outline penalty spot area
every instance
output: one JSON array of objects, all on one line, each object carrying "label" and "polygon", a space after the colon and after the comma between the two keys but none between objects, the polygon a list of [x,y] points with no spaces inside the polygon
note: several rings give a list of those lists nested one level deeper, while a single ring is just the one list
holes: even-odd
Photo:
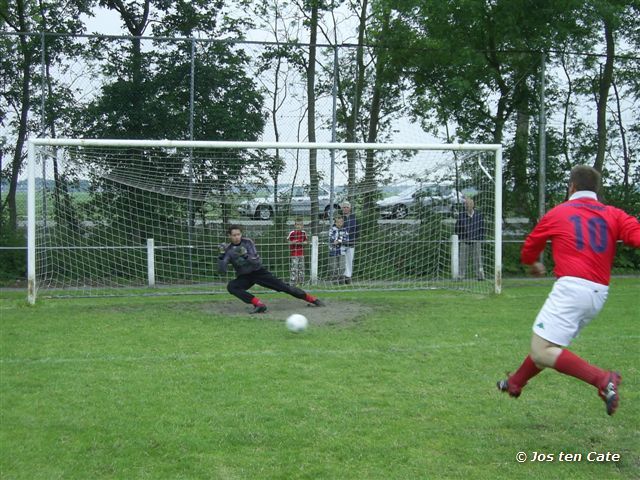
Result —
[{"label": "penalty spot area", "polygon": [[237,300],[228,300],[207,304],[205,308],[208,312],[232,316],[237,316],[260,321],[284,321],[293,314],[300,314],[306,316],[310,328],[321,325],[348,325],[375,312],[372,307],[353,301],[345,301],[337,299],[325,299],[320,297],[325,306],[321,307],[308,304],[302,300],[291,298],[274,297],[270,295],[259,296],[267,306],[267,312],[253,315],[248,314],[254,306],[245,304]]}]

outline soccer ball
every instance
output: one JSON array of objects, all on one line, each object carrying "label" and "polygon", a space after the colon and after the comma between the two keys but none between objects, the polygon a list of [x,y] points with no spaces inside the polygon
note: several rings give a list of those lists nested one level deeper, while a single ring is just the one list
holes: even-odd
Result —
[{"label": "soccer ball", "polygon": [[289,330],[293,332],[300,332],[306,329],[308,325],[308,320],[304,315],[298,314],[291,314],[286,320],[286,325]]}]

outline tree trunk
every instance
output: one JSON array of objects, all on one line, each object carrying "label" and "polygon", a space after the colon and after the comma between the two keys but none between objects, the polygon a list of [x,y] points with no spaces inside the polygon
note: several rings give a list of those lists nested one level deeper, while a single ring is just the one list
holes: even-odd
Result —
[{"label": "tree trunk", "polygon": [[[308,128],[308,138],[311,143],[316,142],[315,129],[315,74],[316,50],[318,23],[318,1],[314,0],[311,4],[310,33],[309,60],[307,71],[307,90],[308,112],[307,122]],[[309,149],[310,188],[311,212],[312,219],[311,228],[313,235],[317,235],[319,230],[318,219],[319,214],[318,191],[317,149]]]},{"label": "tree trunk", "polygon": [[513,153],[510,162],[512,166],[512,171],[514,183],[513,198],[513,205],[517,213],[529,217],[531,212],[529,195],[531,188],[528,184],[527,171],[528,149],[530,121],[530,115],[526,112],[518,111],[516,115],[516,130]]},{"label": "tree trunk", "polygon": [[143,125],[146,119],[142,118],[142,103],[144,96],[136,94],[142,91],[143,75],[142,69],[143,67],[141,47],[141,37],[144,33],[147,26],[150,8],[150,0],[144,0],[143,10],[140,16],[135,15],[132,11],[132,6],[127,5],[121,0],[113,0],[108,2],[108,6],[118,12],[125,24],[130,35],[135,37],[132,42],[131,61],[131,73],[132,90],[130,98],[131,112],[129,129],[138,138],[143,137],[139,130],[141,125]]},{"label": "tree trunk", "polygon": [[[68,187],[68,181],[60,172],[60,167],[58,163],[58,154],[52,156],[52,161],[54,177],[54,190],[53,194],[55,218],[57,223],[61,225],[66,225],[72,232],[79,233],[79,224]],[[51,101],[54,97],[54,92],[52,87],[51,64],[51,57],[45,40],[44,48],[45,72],[45,81],[47,89],[47,98]],[[57,116],[53,112],[49,115],[45,116],[47,125],[52,139],[57,137],[55,124]],[[43,27],[47,31],[46,18],[46,10],[41,11]]]},{"label": "tree trunk", "polygon": [[571,103],[571,99],[573,95],[573,86],[571,77],[567,69],[564,58],[564,54],[563,53],[561,63],[567,82],[567,92],[563,107],[563,114],[562,147],[562,151],[565,161],[565,169],[567,172],[571,170],[572,164],[569,152],[569,147],[568,130],[569,118]]},{"label": "tree trunk", "polygon": [[502,143],[503,133],[504,127],[506,120],[507,101],[506,96],[502,95],[498,101],[497,112],[494,121],[493,142],[497,144]]},{"label": "tree trunk", "polygon": [[622,118],[622,111],[619,93],[615,82],[612,82],[612,86],[614,91],[616,101],[617,117],[618,128],[619,128],[622,145],[622,151],[623,163],[622,167],[623,173],[624,201],[626,205],[629,202],[630,194],[630,188],[629,181],[631,166],[631,160],[626,138],[626,130],[625,130]]},{"label": "tree trunk", "polygon": [[606,149],[607,132],[606,119],[606,111],[609,91],[612,83],[615,49],[611,21],[607,18],[603,18],[606,44],[606,60],[604,70],[600,78],[597,105],[597,133],[598,145],[596,158],[593,167],[600,172],[602,171]]},{"label": "tree trunk", "polygon": [[[359,19],[358,36],[358,44],[356,54],[356,68],[357,68],[352,109],[347,127],[347,142],[357,142],[357,130],[361,101],[364,88],[365,69],[364,62],[364,38],[367,24],[366,23],[367,16],[368,0],[363,0]],[[356,194],[356,164],[357,152],[354,150],[347,150],[348,190],[348,198],[353,204]]]},{"label": "tree trunk", "polygon": [[[130,73],[131,81],[131,92],[128,102],[130,109],[129,123],[125,128],[130,138],[143,138],[144,134],[141,129],[145,122],[143,110],[144,95],[137,94],[143,91],[143,61],[140,38],[144,33],[148,20],[150,4],[150,0],[144,0],[143,11],[139,16],[133,12],[134,7],[127,2],[127,6],[122,0],[110,0],[107,5],[118,12],[123,20],[130,35],[137,37],[132,40]],[[140,217],[139,212],[145,212],[145,195],[133,190],[129,193],[132,206],[131,211],[132,230],[136,233],[131,237],[138,237],[140,241],[145,241],[152,232]],[[191,212],[188,212],[188,217],[191,218]]]},{"label": "tree trunk", "polygon": [[[372,187],[376,185],[376,172],[375,151],[371,150],[367,150],[366,155],[364,180],[365,190],[363,210],[365,215],[367,215],[374,210],[375,204],[375,189]],[[376,76],[371,105],[370,118],[367,139],[367,143],[375,143],[377,138],[379,123],[381,92],[381,56],[378,56],[378,61],[376,67]]]},{"label": "tree trunk", "polygon": [[[9,212],[9,227],[12,231],[17,229],[17,207],[16,198],[18,179],[24,160],[23,151],[26,140],[28,127],[28,115],[31,105],[30,87],[31,81],[31,68],[33,53],[31,46],[29,44],[29,37],[25,35],[19,35],[19,41],[20,49],[23,54],[21,94],[21,104],[17,139],[12,164],[10,182],[7,197],[7,204]],[[20,29],[23,33],[27,31],[24,1],[18,0],[17,4],[18,18]]]},{"label": "tree trunk", "polygon": [[[388,53],[384,48],[380,48],[377,55],[375,67],[375,75],[369,119],[367,138],[367,143],[376,143],[379,131],[379,124],[384,82],[384,71],[387,61]],[[372,150],[367,150],[366,155],[364,181],[365,189],[363,211],[365,219],[365,225],[375,217],[375,190],[377,171],[377,164],[375,160],[375,156],[376,152]],[[386,39],[386,35],[389,31],[389,16],[385,14],[381,37]]]},{"label": "tree trunk", "polygon": [[[276,67],[274,75],[274,86],[272,99],[271,112],[272,121],[274,132],[274,138],[275,142],[279,142],[280,138],[278,120],[277,116],[279,108],[278,101],[278,95],[280,90],[279,85],[279,78],[282,62],[282,58],[279,54],[276,60]],[[274,214],[276,219],[280,219],[279,205],[277,201],[279,190],[279,176],[281,169],[279,168],[280,162],[280,149],[275,149],[274,168],[272,172],[272,177],[274,184]]]}]

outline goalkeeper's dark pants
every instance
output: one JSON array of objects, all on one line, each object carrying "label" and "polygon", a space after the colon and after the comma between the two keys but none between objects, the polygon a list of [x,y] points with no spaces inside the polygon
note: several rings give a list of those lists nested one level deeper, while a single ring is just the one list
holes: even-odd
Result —
[{"label": "goalkeeper's dark pants", "polygon": [[235,296],[245,303],[250,304],[254,296],[246,291],[256,284],[275,291],[286,293],[300,299],[306,299],[307,293],[301,289],[288,284],[278,278],[265,268],[261,268],[251,273],[240,275],[228,283],[227,288],[228,292]]}]

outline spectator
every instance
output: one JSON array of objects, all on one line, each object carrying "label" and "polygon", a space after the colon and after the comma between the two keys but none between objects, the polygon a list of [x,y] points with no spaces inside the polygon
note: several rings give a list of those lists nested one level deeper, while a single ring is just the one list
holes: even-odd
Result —
[{"label": "spectator", "polygon": [[345,279],[343,275],[345,267],[345,244],[348,239],[348,233],[344,225],[344,219],[341,215],[335,216],[335,222],[329,232],[329,246],[330,250],[329,255],[329,275],[331,280],[341,283],[344,283]]},{"label": "spectator", "polygon": [[471,259],[473,271],[472,275],[476,275],[478,280],[485,280],[483,265],[482,252],[482,245],[484,238],[484,220],[482,214],[474,208],[475,204],[474,200],[470,197],[465,197],[465,211],[460,213],[455,226],[455,232],[459,238],[459,274],[460,278],[465,278],[469,262]]},{"label": "spectator", "polygon": [[306,233],[303,229],[303,218],[296,218],[294,225],[294,229],[289,234],[287,239],[288,239],[290,251],[290,285],[295,286],[304,283],[305,277],[305,262],[304,247],[308,242],[308,238]]},{"label": "spectator", "polygon": [[344,201],[341,206],[342,212],[344,219],[344,227],[346,230],[348,235],[346,240],[344,240],[343,246],[345,258],[344,275],[344,284],[351,284],[353,272],[353,267],[355,252],[356,241],[358,236],[358,230],[356,216],[352,212],[351,204],[347,201]]}]

